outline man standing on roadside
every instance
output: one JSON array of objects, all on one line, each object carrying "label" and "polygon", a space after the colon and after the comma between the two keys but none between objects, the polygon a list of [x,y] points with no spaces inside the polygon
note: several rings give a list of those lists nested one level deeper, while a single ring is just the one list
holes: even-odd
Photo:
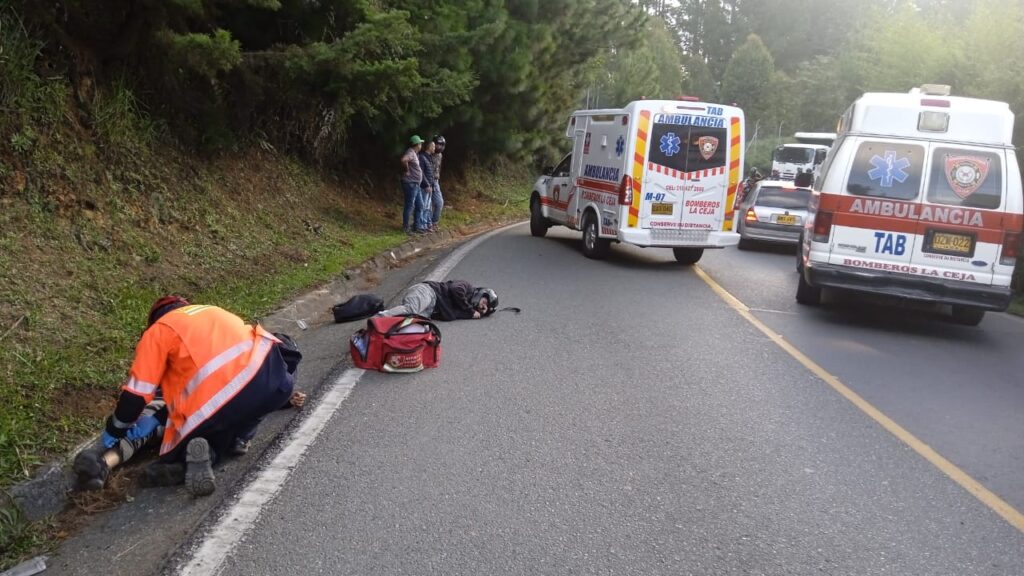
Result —
[{"label": "man standing on roadside", "polygon": [[444,203],[443,197],[440,185],[441,166],[443,157],[443,153],[446,143],[445,138],[441,135],[436,135],[433,139],[434,147],[434,151],[431,157],[434,181],[433,185],[431,207],[432,205],[431,228],[436,231],[438,227]]},{"label": "man standing on roadside", "polygon": [[423,172],[421,168],[418,154],[424,141],[418,135],[414,135],[409,139],[410,146],[401,158],[403,169],[401,180],[401,186],[404,197],[403,226],[403,232],[410,233],[415,231],[418,216],[423,209],[423,201],[420,191],[420,185],[423,180]]},{"label": "man standing on roadside", "polygon": [[434,231],[432,216],[431,202],[434,189],[436,182],[433,171],[433,162],[432,158],[435,145],[433,141],[427,141],[419,154],[420,163],[423,174],[423,180],[420,185],[422,198],[422,212],[418,213],[417,219],[418,227],[421,231]]}]

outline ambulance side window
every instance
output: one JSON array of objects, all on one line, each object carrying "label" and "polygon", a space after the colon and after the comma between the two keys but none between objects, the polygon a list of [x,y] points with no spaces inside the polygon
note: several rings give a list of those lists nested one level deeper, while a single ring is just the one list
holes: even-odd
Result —
[{"label": "ambulance side window", "polygon": [[569,176],[572,158],[572,154],[569,154],[556,166],[552,173],[552,177],[565,177]]},{"label": "ambulance side window", "polygon": [[853,161],[847,184],[847,191],[854,195],[906,200],[912,200],[918,198],[920,192],[925,151],[924,146],[902,143],[866,141],[860,144]]},{"label": "ambulance side window", "polygon": [[927,198],[929,202],[948,205],[974,208],[995,209],[1001,205],[1003,183],[1001,157],[998,153],[951,148],[936,148],[933,152]]}]

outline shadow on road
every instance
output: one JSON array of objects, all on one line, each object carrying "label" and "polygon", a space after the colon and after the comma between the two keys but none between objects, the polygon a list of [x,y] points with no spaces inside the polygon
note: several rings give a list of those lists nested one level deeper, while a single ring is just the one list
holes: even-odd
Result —
[{"label": "shadow on road", "polygon": [[764,242],[756,242],[747,245],[742,251],[752,253],[766,253],[790,256],[795,258],[796,248],[796,244],[787,244]]},{"label": "shadow on road", "polygon": [[[591,260],[589,261],[626,269],[640,269],[650,271],[677,271],[690,268],[676,262],[670,249],[664,248],[636,248],[642,250],[642,254],[628,252],[620,245],[613,243],[606,258],[602,260]],[[581,238],[575,237],[554,236],[536,240],[554,243],[568,250],[575,252],[579,258],[587,260],[581,249]]]},{"label": "shadow on road", "polygon": [[965,326],[954,323],[948,306],[913,302],[873,295],[868,295],[838,290],[828,290],[822,305],[816,309],[801,308],[812,312],[823,322],[864,328],[892,333],[926,337],[938,340],[955,340],[965,342],[985,343],[994,337],[984,329],[985,321],[978,327]]}]

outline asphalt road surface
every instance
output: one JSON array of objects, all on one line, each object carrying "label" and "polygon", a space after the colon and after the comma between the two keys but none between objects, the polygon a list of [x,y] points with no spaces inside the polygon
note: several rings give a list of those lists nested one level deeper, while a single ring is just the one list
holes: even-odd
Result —
[{"label": "asphalt road surface", "polygon": [[[614,246],[608,261],[588,261],[578,251],[578,234],[556,228],[537,240],[521,225],[481,243],[449,274],[498,289],[502,305],[519,306],[524,312],[444,324],[442,367],[413,375],[364,374],[238,544],[222,552],[221,574],[455,575],[537,574],[1024,575],[1024,533],[851,403],[737,313],[692,270],[675,264],[670,251]],[[699,266],[751,309],[755,316],[862,397],[1018,511],[1024,508],[1024,360],[1019,353],[1024,321],[993,313],[977,328],[958,327],[933,310],[911,310],[843,299],[815,310],[796,306],[794,259],[789,251],[708,251]]]}]

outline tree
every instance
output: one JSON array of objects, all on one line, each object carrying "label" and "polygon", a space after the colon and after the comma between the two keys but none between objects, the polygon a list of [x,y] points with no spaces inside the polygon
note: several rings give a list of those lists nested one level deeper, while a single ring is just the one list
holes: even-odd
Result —
[{"label": "tree", "polygon": [[772,56],[758,36],[752,33],[743,45],[736,50],[729,62],[722,81],[721,98],[728,103],[736,103],[743,108],[748,119],[768,120],[772,114],[771,89],[775,74],[774,64]]},{"label": "tree", "polygon": [[673,98],[681,94],[683,77],[680,51],[660,18],[653,17],[648,19],[645,32],[638,45],[632,48],[621,48],[612,52],[607,63],[601,60],[595,71],[599,74],[596,85],[600,87],[602,102],[608,106],[618,107],[641,98]]},{"label": "tree", "polygon": [[696,56],[684,56],[682,62],[684,72],[683,89],[685,94],[697,97],[704,101],[715,102],[719,100],[717,85],[709,67],[704,60]]},{"label": "tree", "polygon": [[727,63],[744,31],[740,24],[738,3],[721,0],[680,0],[679,5],[670,13],[675,29],[685,53],[692,57],[701,58],[707,65],[715,78],[722,78]]}]

